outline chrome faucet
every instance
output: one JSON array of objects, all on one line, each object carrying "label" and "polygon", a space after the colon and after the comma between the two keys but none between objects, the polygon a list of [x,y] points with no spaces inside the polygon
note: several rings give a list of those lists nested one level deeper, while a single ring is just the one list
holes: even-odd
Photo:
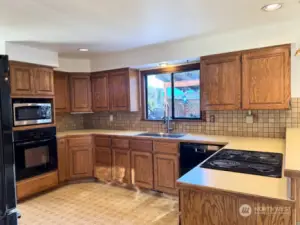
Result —
[{"label": "chrome faucet", "polygon": [[167,134],[168,133],[170,133],[173,129],[171,126],[170,120],[169,113],[170,108],[168,103],[165,103],[165,105],[164,110],[165,110],[164,114],[165,114],[163,119],[164,121],[165,126]]}]

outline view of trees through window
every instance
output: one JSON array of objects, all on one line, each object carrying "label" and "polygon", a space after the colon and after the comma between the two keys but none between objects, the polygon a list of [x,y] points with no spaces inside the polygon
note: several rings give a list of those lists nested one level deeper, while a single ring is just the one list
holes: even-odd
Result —
[{"label": "view of trees through window", "polygon": [[166,105],[169,105],[169,117],[173,119],[200,119],[200,70],[192,70],[194,71],[171,73],[147,75],[145,76],[146,96],[146,111],[147,119],[152,120],[160,120],[164,118]]}]

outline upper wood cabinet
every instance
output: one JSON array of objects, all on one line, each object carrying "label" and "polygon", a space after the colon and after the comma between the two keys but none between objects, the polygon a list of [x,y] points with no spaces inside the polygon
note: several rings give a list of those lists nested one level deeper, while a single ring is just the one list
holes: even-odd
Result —
[{"label": "upper wood cabinet", "polygon": [[246,51],[242,55],[242,62],[243,68],[242,72],[243,77],[242,81],[243,93],[243,102],[242,100],[243,109],[288,109],[291,95],[290,78],[291,80],[290,69],[291,65],[290,58],[290,45],[286,45],[284,46],[280,46]]},{"label": "upper wood cabinet", "polygon": [[138,71],[129,69],[121,69],[117,70],[109,71],[108,79],[109,83],[109,93],[110,111],[138,111],[140,106],[139,95],[139,82]]},{"label": "upper wood cabinet", "polygon": [[91,79],[92,93],[92,108],[94,112],[101,111],[109,111],[109,96],[108,77],[108,73],[94,73]]},{"label": "upper wood cabinet", "polygon": [[214,56],[210,56],[201,58],[200,68],[201,74],[201,110],[231,110],[240,109],[241,105],[241,53],[231,53]]},{"label": "upper wood cabinet", "polygon": [[68,73],[55,71],[54,74],[54,79],[55,99],[55,108],[56,112],[70,112],[70,101],[69,84]]},{"label": "upper wood cabinet", "polygon": [[71,74],[70,79],[71,100],[71,111],[74,112],[90,112],[92,111],[91,102],[91,90],[90,75],[88,74]]},{"label": "upper wood cabinet", "polygon": [[291,79],[290,45],[283,45],[281,46],[270,47],[225,54],[216,55],[201,57],[201,110],[231,110],[244,109],[248,110],[255,109],[288,109],[291,95],[290,79]]},{"label": "upper wood cabinet", "polygon": [[54,95],[54,87],[53,74],[53,70],[52,68],[48,68],[38,67],[40,68],[35,68],[34,78],[35,84],[35,88],[36,94],[45,96],[48,95]]},{"label": "upper wood cabinet", "polygon": [[51,68],[31,64],[16,62],[10,62],[10,71],[11,93],[12,97],[40,96],[53,96],[54,94],[53,71],[53,69]]}]

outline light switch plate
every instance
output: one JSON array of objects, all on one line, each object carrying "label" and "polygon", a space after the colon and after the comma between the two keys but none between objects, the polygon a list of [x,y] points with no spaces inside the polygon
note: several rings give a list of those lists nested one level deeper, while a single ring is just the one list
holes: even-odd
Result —
[{"label": "light switch plate", "polygon": [[112,113],[109,117],[109,121],[112,122],[113,121],[113,117]]},{"label": "light switch plate", "polygon": [[252,124],[253,122],[253,115],[249,115],[247,116],[246,117],[246,123],[248,124]]}]

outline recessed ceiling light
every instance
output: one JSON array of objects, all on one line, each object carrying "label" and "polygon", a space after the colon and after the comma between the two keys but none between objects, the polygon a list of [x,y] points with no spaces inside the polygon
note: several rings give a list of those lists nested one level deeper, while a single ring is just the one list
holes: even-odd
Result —
[{"label": "recessed ceiling light", "polygon": [[161,67],[167,67],[168,65],[168,63],[167,62],[163,62],[158,65]]},{"label": "recessed ceiling light", "polygon": [[281,8],[282,8],[283,4],[284,3],[272,3],[274,4],[269,4],[262,7],[261,9],[267,12],[269,12],[277,10]]},{"label": "recessed ceiling light", "polygon": [[78,51],[85,52],[90,51],[88,49],[84,48],[79,48]]}]

